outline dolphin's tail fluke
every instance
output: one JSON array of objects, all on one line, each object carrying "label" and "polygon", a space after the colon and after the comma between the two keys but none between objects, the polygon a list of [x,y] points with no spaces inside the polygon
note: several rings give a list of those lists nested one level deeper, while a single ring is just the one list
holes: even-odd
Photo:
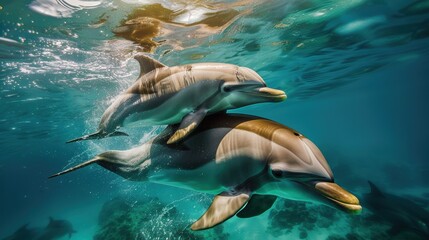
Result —
[{"label": "dolphin's tail fluke", "polygon": [[69,143],[81,141],[85,140],[98,139],[106,137],[108,134],[100,130],[94,133],[82,136],[83,137],[76,138],[68,141],[65,143]]},{"label": "dolphin's tail fluke", "polygon": [[81,137],[70,140],[65,143],[69,143],[76,142],[86,140],[99,139],[108,137],[119,136],[129,136],[128,134],[124,132],[116,131],[112,133],[108,133],[104,132],[101,130],[91,134],[85,135]]},{"label": "dolphin's tail fluke", "polygon": [[69,239],[71,239],[72,235],[73,234],[77,233],[77,230],[76,232],[73,228],[71,232],[69,232],[68,237],[69,235]]},{"label": "dolphin's tail fluke", "polygon": [[64,174],[69,173],[76,170],[87,166],[102,160],[103,159],[98,156],[90,160],[65,170],[61,172],[60,172],[48,177],[49,178],[53,178]]}]

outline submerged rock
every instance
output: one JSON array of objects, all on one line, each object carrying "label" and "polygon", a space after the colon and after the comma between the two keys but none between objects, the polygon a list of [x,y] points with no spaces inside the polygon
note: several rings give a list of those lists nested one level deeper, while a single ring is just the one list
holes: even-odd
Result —
[{"label": "submerged rock", "polygon": [[422,239],[421,237],[411,232],[402,232],[398,234],[390,234],[388,230],[392,227],[390,224],[384,220],[372,214],[368,211],[364,211],[362,215],[349,215],[331,208],[323,205],[279,199],[274,207],[271,211],[268,218],[269,222],[267,232],[274,237],[288,237],[292,239],[314,239],[317,235],[317,239],[338,240],[362,240],[366,239],[383,240],[416,239]]},{"label": "submerged rock", "polygon": [[333,223],[332,218],[335,213],[335,210],[321,205],[315,205],[308,203],[295,201],[280,199],[275,208],[270,212],[269,219],[270,223],[268,229],[273,236],[278,236],[290,233],[296,228],[300,231],[299,238],[304,239],[308,237],[308,231],[313,231],[316,227],[321,228],[327,228]]}]

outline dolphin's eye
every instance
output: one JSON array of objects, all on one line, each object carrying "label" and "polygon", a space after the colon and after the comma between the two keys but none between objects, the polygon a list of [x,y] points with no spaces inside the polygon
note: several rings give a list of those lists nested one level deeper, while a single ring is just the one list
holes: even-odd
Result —
[{"label": "dolphin's eye", "polygon": [[236,92],[234,91],[241,92],[253,92],[261,87],[262,85],[261,83],[253,81],[249,81],[245,83],[232,83],[234,84],[229,83],[222,85],[221,89],[223,93],[224,92]]},{"label": "dolphin's eye", "polygon": [[239,91],[245,89],[246,89],[247,85],[243,84],[226,84],[222,86],[222,91],[225,92]]},{"label": "dolphin's eye", "polygon": [[223,86],[222,91],[225,92],[231,92],[232,90],[231,86]]},{"label": "dolphin's eye", "polygon": [[283,177],[282,176],[282,171],[280,170],[272,170],[272,175],[277,178]]}]

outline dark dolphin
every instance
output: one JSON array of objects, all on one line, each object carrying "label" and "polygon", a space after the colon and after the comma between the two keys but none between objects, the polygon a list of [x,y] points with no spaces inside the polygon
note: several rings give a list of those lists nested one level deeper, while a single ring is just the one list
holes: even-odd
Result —
[{"label": "dark dolphin", "polygon": [[73,228],[71,222],[64,220],[55,220],[50,216],[48,225],[44,228],[29,228],[27,224],[23,225],[10,236],[2,239],[5,240],[54,240],[59,239],[65,236],[71,238],[72,234],[76,232]]},{"label": "dark dolphin", "polygon": [[33,228],[28,228],[28,224],[26,224],[22,226],[11,235],[7,237],[2,239],[3,240],[29,240],[36,239],[36,237],[40,235],[41,229]]},{"label": "dark dolphin", "polygon": [[429,212],[413,201],[406,198],[383,192],[372,182],[368,181],[371,191],[363,196],[363,206],[369,209],[377,216],[390,223],[392,226],[389,232],[392,236],[401,233],[399,232],[408,231],[412,232],[425,239],[429,239]]},{"label": "dark dolphin", "polygon": [[76,232],[73,228],[72,224],[69,221],[65,220],[56,220],[51,217],[50,216],[49,221],[49,222],[45,229],[43,231],[40,237],[37,238],[37,240],[51,240],[58,239],[62,237],[67,236],[71,239],[72,234]]}]

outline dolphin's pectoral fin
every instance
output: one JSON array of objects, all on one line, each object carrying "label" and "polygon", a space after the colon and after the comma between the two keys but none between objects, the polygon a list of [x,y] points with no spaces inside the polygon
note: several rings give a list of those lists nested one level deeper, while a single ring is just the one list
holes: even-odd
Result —
[{"label": "dolphin's pectoral fin", "polygon": [[140,70],[140,73],[139,78],[145,74],[157,68],[160,68],[165,67],[167,66],[158,61],[150,57],[143,54],[139,54],[133,57],[139,62],[141,72]]},{"label": "dolphin's pectoral fin", "polygon": [[194,230],[201,230],[210,228],[215,226],[225,221],[234,215],[238,211],[239,211],[248,200],[250,196],[246,193],[242,193],[233,196],[227,195],[222,194],[216,195],[212,203],[208,209],[196,222],[192,224],[191,229]]},{"label": "dolphin's pectoral fin", "polygon": [[191,133],[201,122],[207,114],[207,110],[203,108],[202,108],[190,113],[185,116],[179,126],[179,127],[169,139],[168,138],[167,144],[171,144],[176,142],[182,139]]},{"label": "dolphin's pectoral fin", "polygon": [[242,218],[248,218],[260,215],[272,207],[277,198],[276,196],[270,195],[263,195],[253,194],[250,199],[244,208],[236,214],[237,217]]},{"label": "dolphin's pectoral fin", "polygon": [[395,224],[386,232],[391,236],[395,236],[402,232],[406,230],[407,229],[403,226],[399,224]]},{"label": "dolphin's pectoral fin", "polygon": [[172,144],[184,138],[185,137],[194,130],[197,126],[197,124],[193,122],[191,124],[183,128],[180,128],[168,139],[167,144]]}]

